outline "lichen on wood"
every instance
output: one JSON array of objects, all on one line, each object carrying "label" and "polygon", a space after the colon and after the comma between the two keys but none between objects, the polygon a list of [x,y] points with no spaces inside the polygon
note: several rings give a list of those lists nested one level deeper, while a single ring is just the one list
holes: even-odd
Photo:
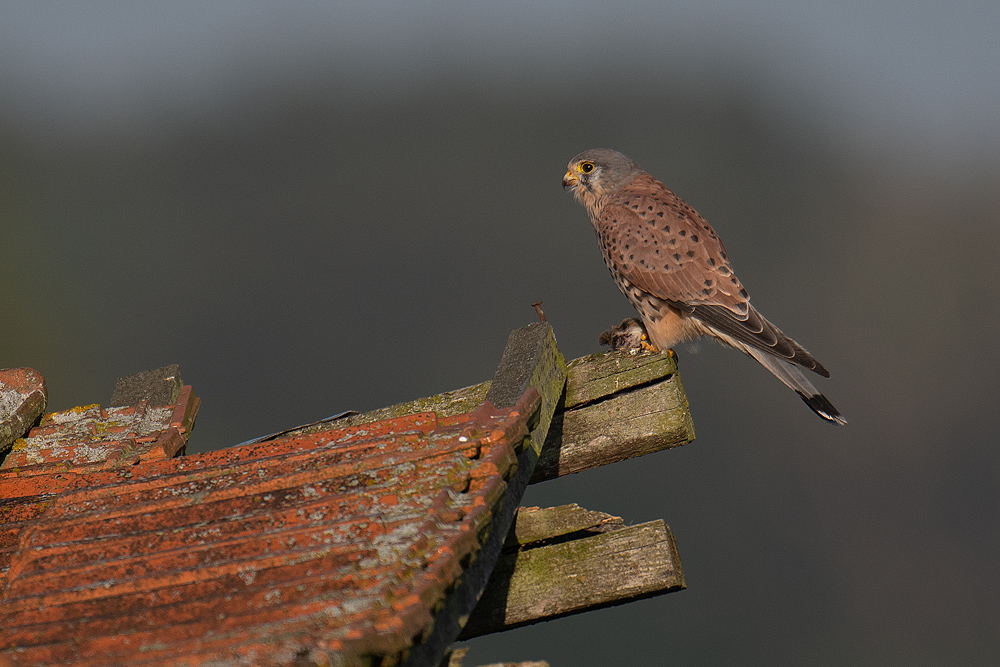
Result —
[{"label": "lichen on wood", "polygon": [[[490,633],[683,589],[686,585],[675,541],[667,525],[661,519],[627,528],[617,517],[569,505],[554,508],[521,510],[513,532],[517,546],[512,546],[510,536],[505,544],[506,550],[497,563],[489,583],[459,638],[466,639]],[[532,523],[531,529],[523,525],[519,533],[518,524]]]},{"label": "lichen on wood", "polygon": [[587,356],[570,362],[564,405],[557,413],[531,480],[534,483],[682,445],[694,440],[694,428],[675,357],[671,354],[637,354],[622,351]]}]

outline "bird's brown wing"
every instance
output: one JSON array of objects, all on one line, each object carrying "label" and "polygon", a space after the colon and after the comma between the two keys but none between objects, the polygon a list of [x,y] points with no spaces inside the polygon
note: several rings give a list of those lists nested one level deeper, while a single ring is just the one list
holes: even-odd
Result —
[{"label": "bird's brown wing", "polygon": [[597,223],[597,229],[610,259],[625,278],[635,286],[665,301],[685,314],[698,320],[719,333],[828,377],[830,373],[805,350],[763,317],[750,305],[747,292],[733,273],[725,247],[712,228],[697,212],[662,184],[647,174],[643,174],[606,201]]}]

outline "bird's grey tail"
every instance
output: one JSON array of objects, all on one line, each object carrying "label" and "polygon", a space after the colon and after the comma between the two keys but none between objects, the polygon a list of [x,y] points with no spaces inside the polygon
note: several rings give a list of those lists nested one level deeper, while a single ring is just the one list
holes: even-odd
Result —
[{"label": "bird's grey tail", "polygon": [[797,366],[756,348],[744,345],[738,347],[752,356],[766,368],[776,377],[800,396],[810,409],[822,418],[837,425],[846,425],[847,421],[824,395],[822,395]]}]

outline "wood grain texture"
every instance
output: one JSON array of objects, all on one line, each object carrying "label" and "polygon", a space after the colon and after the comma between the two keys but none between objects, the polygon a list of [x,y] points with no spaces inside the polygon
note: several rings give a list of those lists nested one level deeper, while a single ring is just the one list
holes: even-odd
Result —
[{"label": "wood grain texture", "polygon": [[[487,381],[476,385],[440,393],[358,414],[352,414],[337,420],[337,427],[347,427],[424,412],[437,412],[439,416],[452,416],[469,412],[476,408],[485,398],[492,381]],[[322,425],[311,426],[298,429],[305,433],[326,428]]]},{"label": "wood grain texture", "polygon": [[501,556],[504,540],[515,523],[516,511],[527,485],[566,381],[566,363],[558,349],[550,325],[541,322],[512,331],[491,387],[497,389],[497,400],[502,402],[515,391],[537,393],[540,403],[530,435],[524,440],[525,446],[519,450],[512,476],[507,479],[502,500],[493,512],[487,535],[475,560],[465,568],[455,589],[451,591],[440,608],[435,609],[433,629],[420,643],[415,645],[402,663],[402,667],[438,667],[451,644],[457,637],[487,585],[497,561]]},{"label": "wood grain texture", "polygon": [[589,355],[575,359],[568,364],[569,374],[565,406],[570,409],[654,382],[661,381],[677,373],[678,369],[675,356],[668,353],[636,353],[623,350]]},{"label": "wood grain texture", "polygon": [[557,413],[531,480],[534,483],[682,445],[692,441],[695,437],[694,428],[675,357],[669,354],[636,354],[620,351],[580,358],[570,362],[564,406]]},{"label": "wood grain texture", "polygon": [[519,508],[515,525],[508,535],[504,545],[505,549],[510,552],[527,547],[531,547],[576,533],[586,532],[593,534],[607,532],[625,527],[622,519],[603,512],[588,510],[580,507],[574,503],[553,508],[523,507]]},{"label": "wood grain texture", "polygon": [[[442,664],[441,667],[463,667],[463,662],[469,650],[466,646],[461,648],[453,649]],[[514,662],[492,663],[488,665],[481,665],[478,667],[550,667],[549,663],[545,661],[527,661],[525,662]]]},{"label": "wood grain texture", "polygon": [[[695,438],[694,428],[675,357],[669,354],[631,353],[626,350],[580,357],[567,364],[566,390],[563,401],[558,405],[531,481],[535,483],[686,444]],[[487,382],[410,401],[338,420],[338,425],[349,426],[426,411],[434,411],[443,416],[468,412],[486,398],[493,382]],[[324,428],[320,425],[302,428],[302,432]]]},{"label": "wood grain texture", "polygon": [[[546,524],[552,527],[550,540],[541,539],[538,530],[524,528],[524,534],[534,541],[500,557],[494,569],[491,579],[459,639],[466,639],[593,609],[620,604],[685,588],[683,570],[674,539],[667,526],[662,520],[626,527],[609,515],[582,510],[574,505],[555,508],[527,510],[535,527]],[[589,528],[577,531],[582,521],[607,532],[595,532]]]}]

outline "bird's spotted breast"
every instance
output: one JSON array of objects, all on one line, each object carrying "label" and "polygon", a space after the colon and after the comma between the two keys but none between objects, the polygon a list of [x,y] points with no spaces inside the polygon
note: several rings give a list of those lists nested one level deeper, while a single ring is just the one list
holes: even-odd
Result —
[{"label": "bird's spotted breast", "polygon": [[604,260],[620,290],[640,314],[652,342],[661,349],[700,335],[709,335],[754,357],[786,385],[796,391],[817,414],[834,423],[845,424],[843,418],[801,373],[799,366],[828,377],[826,370],[811,355],[764,318],[749,303],[748,294],[734,274],[725,248],[712,227],[688,204],[624,155],[604,148],[581,153],[571,164],[571,168],[585,158],[593,169],[572,176],[587,190],[583,200],[597,235]]}]

